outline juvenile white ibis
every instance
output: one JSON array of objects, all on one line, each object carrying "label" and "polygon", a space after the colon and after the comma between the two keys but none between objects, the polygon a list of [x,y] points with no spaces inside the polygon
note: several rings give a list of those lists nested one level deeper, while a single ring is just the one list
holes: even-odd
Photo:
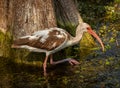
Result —
[{"label": "juvenile white ibis", "polygon": [[43,65],[44,75],[46,75],[46,66],[47,68],[46,64],[49,56],[50,56],[50,64],[56,64],[61,63],[65,61],[67,61],[71,64],[79,64],[79,62],[73,59],[66,59],[55,62],[53,62],[52,55],[54,53],[66,47],[71,46],[76,44],[80,41],[82,37],[84,32],[87,32],[94,36],[99,42],[101,45],[103,50],[104,50],[104,46],[101,40],[98,36],[91,28],[87,23],[82,23],[78,25],[76,29],[76,35],[75,37],[71,36],[68,32],[63,29],[59,28],[53,28],[42,30],[36,32],[31,35],[20,37],[19,39],[15,40],[14,41],[13,46],[12,44],[12,48],[26,48],[30,50],[31,51],[38,52],[42,52],[46,53],[46,55]]}]

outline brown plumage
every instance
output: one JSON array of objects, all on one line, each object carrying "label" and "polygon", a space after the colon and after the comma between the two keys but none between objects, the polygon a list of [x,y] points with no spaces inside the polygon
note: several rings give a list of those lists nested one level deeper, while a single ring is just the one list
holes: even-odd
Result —
[{"label": "brown plumage", "polygon": [[[41,33],[41,35],[39,34],[34,34],[31,36],[25,36],[20,38],[16,40],[14,40],[13,44],[16,46],[20,46],[24,45],[22,46],[26,45],[31,47],[38,48],[49,51],[53,50],[58,47],[63,43],[64,43],[65,39],[70,37],[69,36],[69,35],[66,36],[65,34],[61,32],[57,29],[56,28],[52,28],[51,32],[50,29],[48,35],[47,33],[48,37],[47,38],[43,38],[44,36],[43,34],[43,37]],[[44,29],[43,31],[40,31],[44,33]],[[43,42],[42,39],[45,39]],[[34,36],[33,38],[31,37]]]}]

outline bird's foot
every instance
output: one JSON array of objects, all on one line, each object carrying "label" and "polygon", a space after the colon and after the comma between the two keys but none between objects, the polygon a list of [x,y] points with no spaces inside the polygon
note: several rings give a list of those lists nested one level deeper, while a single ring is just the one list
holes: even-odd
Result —
[{"label": "bird's foot", "polygon": [[70,57],[69,62],[71,65],[76,65],[80,64],[77,60],[71,58]]},{"label": "bird's foot", "polygon": [[50,64],[54,65],[64,63],[64,62],[68,62],[72,65],[76,65],[80,63],[74,59],[70,58],[66,58],[68,59],[65,59],[57,61],[53,62],[55,61],[50,61]]},{"label": "bird's foot", "polygon": [[44,74],[45,78],[47,75],[47,73],[45,71]]}]

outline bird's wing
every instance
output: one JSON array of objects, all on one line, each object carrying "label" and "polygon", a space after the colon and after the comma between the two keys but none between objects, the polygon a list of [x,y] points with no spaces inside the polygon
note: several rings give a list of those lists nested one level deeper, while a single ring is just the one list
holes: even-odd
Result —
[{"label": "bird's wing", "polygon": [[[67,37],[67,35],[65,31],[61,29],[57,28],[54,28],[50,30],[43,30],[35,33],[31,36],[26,36],[21,38],[17,40],[16,44],[22,45],[26,45],[37,48],[49,51],[53,50],[62,45],[63,45],[64,42],[65,44]],[[18,41],[20,42],[22,43],[18,43]]]}]

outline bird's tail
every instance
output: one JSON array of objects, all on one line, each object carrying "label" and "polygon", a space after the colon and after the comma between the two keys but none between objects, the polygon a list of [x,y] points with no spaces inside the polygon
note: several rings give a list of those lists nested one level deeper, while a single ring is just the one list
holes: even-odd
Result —
[{"label": "bird's tail", "polygon": [[22,45],[27,45],[29,41],[29,37],[24,37],[26,38],[21,38],[14,40],[13,39],[13,43],[11,47],[12,48],[18,48]]}]

